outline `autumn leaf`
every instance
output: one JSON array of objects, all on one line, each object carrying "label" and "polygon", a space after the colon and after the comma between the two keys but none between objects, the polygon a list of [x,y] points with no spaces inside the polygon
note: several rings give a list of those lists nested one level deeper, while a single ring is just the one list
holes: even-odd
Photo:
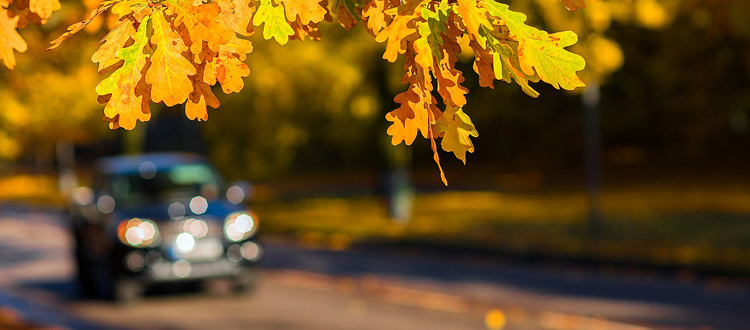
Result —
[{"label": "autumn leaf", "polygon": [[234,92],[238,92],[243,88],[244,84],[242,78],[250,74],[249,66],[243,62],[245,58],[245,54],[252,51],[252,43],[247,40],[237,38],[233,38],[231,42],[221,46],[220,50],[215,57],[206,63],[203,77],[203,81],[209,85],[213,85],[218,82],[220,83],[223,91],[228,94]]},{"label": "autumn leaf", "polygon": [[123,48],[126,43],[135,32],[135,29],[131,20],[121,20],[103,39],[98,49],[93,53],[91,61],[99,64],[98,69],[99,72],[108,67],[122,60],[116,56],[118,51]]},{"label": "autumn leaf", "polygon": [[404,54],[406,51],[406,45],[407,37],[414,35],[417,31],[410,22],[417,18],[416,10],[424,4],[419,1],[410,1],[398,7],[398,14],[388,26],[376,35],[376,42],[382,42],[387,41],[386,48],[383,58],[391,62],[395,62],[399,54]]},{"label": "autumn leaf", "polygon": [[545,32],[524,24],[527,17],[523,14],[509,10],[508,5],[499,3],[492,0],[485,0],[481,2],[491,15],[501,19],[508,28],[511,35],[518,40],[518,48],[517,52],[521,70],[528,76],[537,74],[539,78],[556,88],[571,90],[585,85],[575,73],[585,68],[585,60],[580,56],[563,49],[577,43],[577,35],[570,31],[549,34]]},{"label": "autumn leaf", "polygon": [[207,105],[213,108],[218,108],[220,104],[219,101],[213,93],[210,86],[203,81],[203,73],[199,71],[196,75],[192,76],[190,79],[193,85],[193,90],[190,94],[187,102],[185,106],[185,113],[187,117],[192,120],[205,121],[208,119]]},{"label": "autumn leaf", "polygon": [[29,0],[29,10],[30,12],[38,15],[41,20],[41,24],[44,24],[54,11],[59,10],[61,7],[59,0]]},{"label": "autumn leaf", "polygon": [[478,137],[478,132],[468,115],[463,112],[462,108],[448,106],[440,118],[438,118],[434,127],[435,135],[442,136],[441,147],[447,152],[453,152],[456,157],[466,164],[466,160],[465,155],[467,151],[473,153],[474,147],[470,139],[471,136]]},{"label": "autumn leaf", "polygon": [[433,123],[429,119],[429,112],[437,111],[435,104],[437,102],[428,94],[424,94],[417,84],[413,84],[410,89],[399,94],[393,100],[401,105],[400,107],[386,114],[386,120],[393,123],[387,128],[387,133],[392,136],[391,143],[398,146],[402,141],[407,145],[411,145],[420,130],[425,139],[428,135],[429,125]]},{"label": "autumn leaf", "polygon": [[362,12],[363,17],[367,20],[367,26],[373,34],[377,34],[388,25],[386,18],[385,12],[386,8],[387,0],[371,0],[365,7]]},{"label": "autumn leaf", "polygon": [[[428,139],[443,182],[447,184],[436,147],[438,138],[444,151],[451,152],[465,164],[467,152],[475,151],[471,138],[479,135],[463,107],[467,102],[463,72],[456,67],[458,54],[467,39],[474,53],[473,69],[479,76],[479,86],[494,88],[494,80],[514,81],[529,95],[535,98],[539,95],[529,84],[541,80],[557,88],[572,89],[584,85],[576,74],[586,66],[583,58],[564,49],[577,42],[577,36],[569,31],[551,34],[525,24],[526,15],[509,10],[508,5],[489,0],[336,0],[329,6],[328,0],[197,0],[106,0],[83,21],[71,25],[65,33],[53,41],[51,50],[109,9],[119,21],[102,40],[92,59],[101,74],[110,74],[96,88],[100,103],[106,103],[104,111],[111,128],[133,129],[137,122],[150,120],[150,102],[162,102],[168,106],[184,103],[186,118],[205,122],[208,118],[208,107],[217,108],[220,104],[212,89],[217,83],[226,94],[241,91],[250,69],[244,60],[253,49],[251,41],[242,38],[253,34],[253,26],[262,27],[264,40],[274,39],[283,46],[291,39],[321,39],[318,23],[335,17],[347,30],[363,19],[377,42],[385,43],[384,59],[393,62],[403,55],[405,73],[401,81],[409,87],[393,99],[400,105],[385,115],[392,144],[412,144],[419,134]],[[14,65],[13,50],[24,51],[27,46],[16,32],[17,25],[45,20],[59,5],[59,0],[16,0],[12,14],[0,7],[0,56],[9,68]],[[585,6],[584,0],[561,0],[572,10]],[[17,10],[24,11],[24,16],[14,16]]]},{"label": "autumn leaf", "polygon": [[[513,79],[519,85],[526,94],[534,98],[538,97],[540,94],[529,85],[530,78],[539,81],[535,76],[531,77],[526,76],[519,68],[518,57],[512,47],[508,44],[500,42],[497,38],[488,38],[488,43],[489,47],[492,51],[492,63],[495,79],[503,80],[510,84]],[[475,47],[475,52],[480,52],[484,51],[479,47]]]},{"label": "autumn leaf", "polygon": [[252,17],[255,10],[254,2],[250,0],[219,0],[218,3],[221,9],[221,16],[220,21],[224,22],[227,26],[237,33],[244,36],[249,36],[253,33]]},{"label": "autumn leaf", "polygon": [[148,6],[148,0],[122,0],[118,1],[113,1],[114,3],[111,12],[116,15],[121,19],[126,16],[138,11]]},{"label": "autumn leaf", "polygon": [[0,8],[0,59],[2,59],[5,66],[9,69],[13,69],[15,63],[14,50],[20,52],[25,52],[27,49],[27,44],[17,32],[16,29],[19,18],[18,16],[13,17],[9,17],[10,13],[4,8]]},{"label": "autumn leaf", "polygon": [[149,40],[147,35],[149,18],[145,17],[141,22],[136,32],[133,36],[133,44],[118,51],[116,56],[123,61],[123,65],[96,86],[96,93],[102,96],[110,95],[104,111],[107,118],[111,121],[110,128],[122,127],[126,129],[133,129],[138,121],[146,121],[150,119],[148,87],[142,81],[142,71],[147,62],[147,56],[144,52],[144,48],[148,45]]},{"label": "autumn leaf", "polygon": [[188,76],[194,75],[196,71],[192,63],[182,55],[187,48],[177,33],[173,31],[170,25],[164,17],[162,11],[156,11],[151,17],[153,33],[150,39],[156,49],[150,59],[150,65],[146,74],[146,82],[151,85],[151,97],[154,102],[162,102],[169,107],[184,102],[192,90],[192,85]]},{"label": "autumn leaf", "polygon": [[288,42],[290,36],[294,34],[294,31],[286,20],[283,7],[274,5],[271,0],[261,0],[260,5],[253,19],[253,24],[256,26],[264,25],[263,30],[263,37],[267,40],[274,38],[279,44],[284,45]]},{"label": "autumn leaf", "polygon": [[419,37],[414,43],[415,54],[415,61],[424,68],[434,71],[433,62],[440,62],[442,58],[443,36],[446,31],[446,23],[448,16],[448,6],[447,1],[442,1],[434,6],[434,11],[424,6],[421,11],[421,16],[424,20],[416,23]]},{"label": "autumn leaf", "polygon": [[320,5],[320,0],[282,0],[287,19],[292,22],[297,20],[298,16],[300,24],[306,25],[312,23],[317,23],[322,22],[326,14],[326,9]]},{"label": "autumn leaf", "polygon": [[492,25],[488,19],[484,9],[477,6],[477,0],[457,0],[457,5],[456,10],[463,20],[465,26],[469,36],[478,42],[483,48],[486,47],[486,38],[479,33],[481,25],[492,29]]},{"label": "autumn leaf", "polygon": [[454,54],[443,49],[443,55],[437,72],[434,72],[436,78],[438,82],[438,91],[446,104],[461,107],[466,104],[466,100],[465,96],[468,92],[467,88],[461,85],[464,79],[461,71],[455,68],[455,64],[457,60]]}]

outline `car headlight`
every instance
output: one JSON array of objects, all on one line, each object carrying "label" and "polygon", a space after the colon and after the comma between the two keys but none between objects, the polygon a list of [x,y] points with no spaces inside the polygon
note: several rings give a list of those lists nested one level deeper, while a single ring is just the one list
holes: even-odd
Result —
[{"label": "car headlight", "polygon": [[153,222],[149,220],[136,218],[122,221],[118,226],[117,231],[117,236],[122,243],[135,247],[146,247],[155,245],[159,243],[159,239],[160,237],[157,225]]},{"label": "car headlight", "polygon": [[224,228],[224,232],[227,238],[232,241],[241,241],[254,235],[257,230],[257,224],[256,217],[253,213],[238,212],[229,215],[225,221]]}]

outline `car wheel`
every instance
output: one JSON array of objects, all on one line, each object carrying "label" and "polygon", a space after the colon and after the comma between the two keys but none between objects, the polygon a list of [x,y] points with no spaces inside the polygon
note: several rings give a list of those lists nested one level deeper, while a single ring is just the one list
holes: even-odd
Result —
[{"label": "car wheel", "polygon": [[256,282],[257,281],[254,269],[241,269],[238,273],[233,280],[233,293],[239,295],[243,295],[252,293],[254,291]]},{"label": "car wheel", "polygon": [[87,261],[80,243],[80,239],[76,234],[76,240],[74,250],[74,255],[76,266],[76,283],[80,293],[84,297],[91,297],[96,295],[96,289],[95,278],[92,274],[92,270]]}]

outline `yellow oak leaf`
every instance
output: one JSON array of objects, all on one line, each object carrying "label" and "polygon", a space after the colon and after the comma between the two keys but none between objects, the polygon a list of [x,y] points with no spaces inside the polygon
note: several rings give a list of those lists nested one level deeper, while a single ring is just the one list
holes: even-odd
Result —
[{"label": "yellow oak leaf", "polygon": [[19,18],[18,16],[13,17],[9,17],[9,12],[4,8],[0,8],[0,58],[8,69],[13,69],[15,62],[14,50],[20,52],[25,52],[27,49],[27,45],[21,36],[17,33],[16,29]]},{"label": "yellow oak leaf", "polygon": [[104,111],[105,117],[110,123],[110,128],[122,127],[129,130],[134,128],[138,121],[148,121],[151,116],[149,105],[150,98],[148,85],[143,80],[142,71],[147,62],[147,55],[143,52],[148,43],[148,27],[149,17],[145,17],[140,23],[136,32],[132,37],[134,42],[129,46],[124,48],[117,52],[117,57],[123,60],[123,64],[108,77],[98,84],[96,88],[97,94],[108,99]]},{"label": "yellow oak leaf", "polygon": [[365,7],[362,12],[363,16],[367,21],[367,27],[376,35],[388,25],[385,13],[387,1],[385,0],[371,0]]},{"label": "yellow oak leaf", "polygon": [[172,30],[171,26],[164,17],[162,11],[156,11],[151,17],[153,28],[153,33],[150,39],[155,48],[150,60],[150,65],[145,77],[147,83],[151,84],[151,97],[154,102],[162,102],[169,107],[184,102],[192,90],[192,85],[188,76],[194,75],[196,71],[192,63],[186,58],[182,54],[187,48],[178,34]]},{"label": "yellow oak leaf", "polygon": [[463,112],[462,108],[448,106],[440,118],[439,117],[433,127],[434,133],[438,136],[442,136],[441,147],[447,152],[453,152],[455,156],[465,164],[466,160],[465,155],[467,151],[473,154],[474,147],[470,139],[471,136],[478,137],[478,132],[472,122],[468,115]]},{"label": "yellow oak leaf", "polygon": [[120,1],[115,1],[111,11],[113,14],[117,15],[119,19],[138,11],[143,8],[145,8],[148,4],[148,0],[122,0]]},{"label": "yellow oak leaf", "polygon": [[61,8],[60,2],[57,0],[29,0],[29,10],[30,12],[38,15],[41,20],[42,24],[46,22],[53,12]]},{"label": "yellow oak leaf", "polygon": [[468,93],[468,89],[460,84],[464,81],[464,78],[461,71],[455,68],[455,64],[457,60],[453,53],[443,49],[443,55],[438,70],[434,73],[438,83],[438,91],[443,99],[444,103],[458,107],[460,107],[466,104],[466,99],[465,95]]},{"label": "yellow oak leaf", "polygon": [[400,107],[386,114],[385,119],[393,124],[387,129],[387,133],[392,137],[391,142],[394,145],[399,145],[402,141],[407,145],[411,145],[417,136],[418,131],[422,132],[423,137],[427,137],[430,123],[428,113],[435,105],[436,101],[432,98],[430,94],[422,95],[422,90],[415,84],[408,90],[397,95],[393,100],[400,104]]},{"label": "yellow oak leaf", "polygon": [[94,63],[98,63],[98,72],[117,63],[121,60],[116,56],[117,51],[121,49],[135,32],[135,29],[131,20],[124,19],[120,21],[102,40],[102,42],[97,50],[93,54],[91,59]]},{"label": "yellow oak leaf", "polygon": [[[218,52],[220,46],[228,42],[236,34],[224,22],[219,20],[222,9],[217,3],[208,3],[195,6],[189,3],[183,1],[178,3],[164,2],[170,13],[177,14],[172,23],[177,28],[177,32],[193,54],[200,54],[205,43],[213,52]],[[197,56],[193,59],[197,63],[201,63],[203,57]]]},{"label": "yellow oak leaf", "polygon": [[414,50],[415,54],[415,62],[425,69],[435,71],[433,64],[434,63],[433,56],[433,51],[428,39],[432,33],[429,27],[429,23],[426,21],[422,21],[417,23],[417,28],[419,33],[419,37],[413,43]]},{"label": "yellow oak leaf", "polygon": [[217,82],[221,83],[222,90],[226,93],[239,92],[244,86],[243,77],[249,75],[250,71],[248,66],[243,62],[246,58],[246,54],[252,51],[252,43],[247,40],[236,38],[222,46],[217,55],[206,62],[203,77],[203,81],[209,85],[213,85]]},{"label": "yellow oak leaf", "polygon": [[376,39],[377,42],[383,42],[387,40],[386,49],[382,58],[391,62],[395,62],[399,54],[404,54],[406,51],[406,38],[415,35],[417,31],[410,23],[418,16],[412,12],[411,14],[397,15],[389,25],[377,34]]},{"label": "yellow oak leaf", "polygon": [[[486,37],[480,34],[480,27],[484,26],[492,30],[492,25],[488,19],[486,13],[483,8],[477,6],[477,0],[457,0],[458,5],[456,9],[463,20],[466,29],[470,37],[475,40],[484,48],[486,47]],[[495,0],[488,0],[491,1]]]},{"label": "yellow oak leaf", "polygon": [[327,12],[325,8],[321,6],[319,0],[281,0],[285,10],[286,16],[288,21],[295,22],[299,16],[299,22],[304,25],[312,23],[318,23],[323,21]]},{"label": "yellow oak leaf", "polygon": [[185,106],[185,113],[187,117],[192,120],[205,121],[208,119],[208,114],[206,106],[209,106],[213,108],[218,108],[220,104],[219,101],[213,93],[210,86],[203,81],[203,72],[199,71],[197,74],[191,77],[191,81],[193,85],[193,90],[190,94]]},{"label": "yellow oak leaf", "polygon": [[244,36],[251,36],[253,31],[253,26],[251,23],[252,17],[255,10],[253,1],[243,0],[219,0],[218,3],[221,9],[221,16],[220,21],[223,21],[230,28],[237,33]]}]

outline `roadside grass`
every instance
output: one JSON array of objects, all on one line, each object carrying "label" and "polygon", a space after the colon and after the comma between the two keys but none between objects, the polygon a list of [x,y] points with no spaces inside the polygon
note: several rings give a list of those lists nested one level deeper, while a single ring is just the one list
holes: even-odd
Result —
[{"label": "roadside grass", "polygon": [[460,249],[477,249],[520,256],[548,256],[611,263],[623,263],[706,270],[711,272],[750,273],[750,192],[722,187],[698,187],[694,189],[669,186],[612,190],[605,190],[602,196],[602,231],[598,237],[590,236],[586,222],[587,200],[584,192],[507,193],[492,191],[454,191],[416,195],[412,219],[404,226],[388,218],[386,200],[376,197],[332,198],[300,198],[290,201],[264,202],[254,206],[261,219],[261,228],[265,234],[291,236],[308,246],[341,249],[353,244],[366,244],[374,242],[421,244]]},{"label": "roadside grass", "polygon": [[64,204],[64,197],[60,193],[57,186],[57,177],[52,174],[18,174],[20,175],[0,176],[0,202],[20,202],[35,205],[51,205],[60,206]]}]

